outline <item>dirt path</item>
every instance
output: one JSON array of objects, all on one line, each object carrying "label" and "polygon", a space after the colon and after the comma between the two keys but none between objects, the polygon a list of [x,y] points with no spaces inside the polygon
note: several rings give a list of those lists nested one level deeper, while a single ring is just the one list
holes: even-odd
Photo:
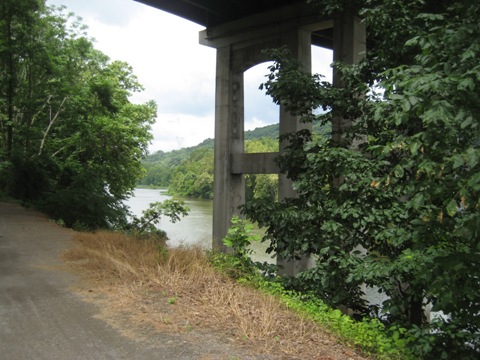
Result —
[{"label": "dirt path", "polygon": [[148,340],[134,340],[123,335],[103,321],[95,317],[99,310],[94,305],[83,301],[70,287],[79,282],[78,278],[67,270],[59,258],[59,254],[73,244],[71,240],[73,232],[56,225],[37,212],[25,209],[16,204],[0,203],[0,360],[44,359],[53,360],[100,359],[170,359],[266,359],[264,356],[255,357],[238,355],[240,350],[231,348],[213,338],[201,343],[190,341],[184,334],[148,334]]}]

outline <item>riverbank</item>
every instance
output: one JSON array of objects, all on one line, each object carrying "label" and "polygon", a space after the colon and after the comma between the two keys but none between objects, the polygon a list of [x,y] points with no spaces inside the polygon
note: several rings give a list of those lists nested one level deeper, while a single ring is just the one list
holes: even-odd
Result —
[{"label": "riverbank", "polygon": [[207,357],[196,357],[184,359],[307,359],[330,360],[334,359],[357,360],[364,359],[353,350],[341,344],[338,340],[312,321],[303,318],[283,305],[273,296],[264,294],[252,288],[241,285],[214,270],[201,247],[159,248],[156,244],[135,240],[117,233],[102,232],[94,234],[78,234],[75,239],[77,246],[66,254],[67,261],[86,277],[90,285],[83,293],[86,298],[98,303],[102,309],[102,318],[115,326],[126,321],[130,324],[129,331],[134,336],[143,336],[138,327],[171,334],[181,334],[200,346],[213,342],[216,351]]}]

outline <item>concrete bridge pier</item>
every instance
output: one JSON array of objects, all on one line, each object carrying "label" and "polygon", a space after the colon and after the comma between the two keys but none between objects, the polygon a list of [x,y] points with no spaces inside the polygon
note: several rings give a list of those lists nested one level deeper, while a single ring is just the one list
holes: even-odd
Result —
[{"label": "concrete bridge pier", "polygon": [[[313,12],[311,7],[303,3],[297,3],[292,5],[253,15],[246,18],[206,29],[200,33],[200,43],[217,49],[216,77],[215,130],[215,166],[213,224],[213,249],[228,252],[222,241],[228,230],[232,216],[239,214],[239,206],[245,203],[245,189],[244,174],[279,173],[273,160],[279,153],[244,154],[244,88],[243,80],[244,72],[255,65],[271,60],[262,53],[263,49],[286,47],[303,65],[306,72],[311,70],[311,51],[312,39],[320,39],[314,35],[322,34],[321,40],[323,45],[333,44],[338,59],[356,58],[350,55],[359,50],[357,28],[352,23],[359,24],[353,16],[341,18],[340,22],[335,22],[343,31],[335,32],[332,38],[325,38],[323,34],[330,34],[334,24],[334,20],[321,18]],[[281,106],[279,116],[280,134],[296,131],[307,126],[300,123],[298,118],[291,115]],[[291,183],[284,174],[279,174],[279,199],[296,196]],[[307,268],[307,259],[287,263],[282,259],[277,259],[280,264],[284,266],[284,273],[292,275]],[[280,143],[280,154],[287,144]]]}]

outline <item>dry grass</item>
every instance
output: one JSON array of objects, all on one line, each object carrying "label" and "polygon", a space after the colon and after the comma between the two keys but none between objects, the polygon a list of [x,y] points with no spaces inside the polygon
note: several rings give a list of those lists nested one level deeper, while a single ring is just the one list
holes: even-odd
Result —
[{"label": "dry grass", "polygon": [[201,249],[194,247],[184,247],[161,250],[152,242],[135,240],[119,233],[99,232],[94,234],[80,233],[75,238],[77,246],[65,253],[65,259],[87,276],[90,281],[87,293],[91,295],[100,294],[96,299],[104,303],[106,312],[103,317],[114,319],[116,314],[127,315],[132,323],[148,326],[162,332],[209,332],[254,349],[258,353],[277,355],[286,359],[362,359],[359,355],[337,343],[336,339],[311,322],[304,320],[277,302],[275,298],[238,284],[216,272],[212,267]]}]

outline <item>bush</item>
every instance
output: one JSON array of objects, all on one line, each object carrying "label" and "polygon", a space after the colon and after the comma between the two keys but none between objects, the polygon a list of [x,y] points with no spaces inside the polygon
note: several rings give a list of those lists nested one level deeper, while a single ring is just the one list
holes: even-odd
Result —
[{"label": "bush", "polygon": [[67,227],[82,230],[106,229],[125,226],[126,222],[127,210],[121,199],[116,198],[108,192],[104,183],[93,174],[88,173],[81,176],[77,176],[68,186],[56,190],[46,195],[42,202],[38,204],[40,209],[56,220],[62,220]]},{"label": "bush", "polygon": [[48,170],[51,165],[47,163],[44,159],[38,159],[35,161],[25,160],[14,157],[10,166],[9,162],[4,162],[5,164],[3,171],[4,176],[8,178],[7,185],[8,193],[14,197],[28,203],[36,202],[44,196],[46,192],[50,190],[52,186]]},{"label": "bush", "polygon": [[343,341],[348,344],[359,348],[365,353],[380,359],[414,359],[419,357],[408,348],[415,340],[414,334],[408,333],[406,329],[396,326],[387,327],[377,319],[365,318],[358,321],[327,305],[312,293],[305,293],[286,289],[284,285],[285,279],[274,275],[277,269],[275,265],[255,263],[249,258],[253,251],[248,248],[255,237],[250,236],[248,232],[251,228],[238,218],[234,217],[227,235],[224,240],[225,245],[229,246],[234,250],[234,254],[211,253],[209,257],[211,262],[217,270],[244,284],[254,287],[268,294],[276,296],[279,301],[302,316],[318,323],[336,335]]}]

